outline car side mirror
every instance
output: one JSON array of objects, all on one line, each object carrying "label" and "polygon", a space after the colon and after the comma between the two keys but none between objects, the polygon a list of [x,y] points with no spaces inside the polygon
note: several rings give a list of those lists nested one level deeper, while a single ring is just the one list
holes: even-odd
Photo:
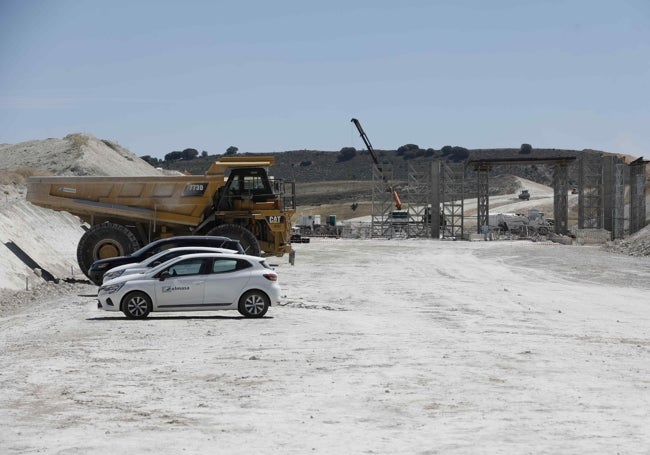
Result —
[{"label": "car side mirror", "polygon": [[168,272],[170,271],[164,271],[160,273],[159,278],[160,281],[164,281],[166,279],[171,277],[171,274]]}]

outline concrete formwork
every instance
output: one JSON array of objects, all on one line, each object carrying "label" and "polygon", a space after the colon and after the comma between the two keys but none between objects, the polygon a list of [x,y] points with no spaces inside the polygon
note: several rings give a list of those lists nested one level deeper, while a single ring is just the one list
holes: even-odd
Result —
[{"label": "concrete formwork", "polygon": [[560,162],[555,164],[554,168],[553,177],[554,201],[554,219],[555,221],[554,230],[556,234],[562,234],[568,232],[568,194],[569,190],[568,179],[568,162]]},{"label": "concrete formwork", "polygon": [[629,170],[621,158],[613,155],[607,155],[602,157],[602,164],[603,212],[603,228],[611,233],[611,239],[619,239],[624,237],[624,225],[625,221],[624,212],[624,207],[625,185],[629,175]]},{"label": "concrete formwork", "polygon": [[629,164],[630,172],[630,234],[634,233],[640,230],[645,226],[646,216],[646,165],[649,161],[640,158]]}]

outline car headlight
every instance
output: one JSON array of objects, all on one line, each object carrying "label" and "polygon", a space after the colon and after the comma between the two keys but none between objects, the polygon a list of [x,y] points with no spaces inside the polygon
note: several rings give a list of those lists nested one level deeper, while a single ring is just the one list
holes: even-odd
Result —
[{"label": "car headlight", "polygon": [[118,291],[123,287],[125,283],[117,283],[119,284],[115,284],[106,286],[101,286],[98,291],[99,294],[110,294],[114,293]]},{"label": "car headlight", "polygon": [[104,281],[108,281],[110,279],[116,278],[120,276],[124,273],[124,270],[120,270],[120,271],[111,272],[111,271],[105,273],[103,277]]}]

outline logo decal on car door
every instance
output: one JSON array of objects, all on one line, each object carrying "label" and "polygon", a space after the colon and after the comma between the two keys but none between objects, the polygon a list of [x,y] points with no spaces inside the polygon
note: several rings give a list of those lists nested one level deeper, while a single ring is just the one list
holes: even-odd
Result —
[{"label": "logo decal on car door", "polygon": [[163,286],[162,288],[162,292],[164,293],[178,291],[186,291],[190,290],[190,286]]}]

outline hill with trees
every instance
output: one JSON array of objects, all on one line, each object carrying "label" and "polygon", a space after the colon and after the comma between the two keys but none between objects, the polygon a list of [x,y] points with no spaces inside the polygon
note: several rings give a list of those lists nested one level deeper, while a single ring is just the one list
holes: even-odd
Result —
[{"label": "hill with trees", "polygon": [[[358,150],[353,147],[344,147],[339,152],[312,150],[298,150],[272,153],[268,154],[276,159],[272,171],[275,177],[302,183],[333,181],[372,180],[372,160],[367,150]],[[447,145],[438,150],[430,148],[424,149],[414,144],[406,144],[395,150],[375,150],[380,163],[389,164],[386,168],[392,168],[394,180],[407,180],[410,169],[420,170],[426,167],[432,160],[437,159],[452,163],[461,163],[479,159],[491,159],[542,158],[574,156],[578,157],[586,153],[604,153],[595,150],[535,149],[529,144],[523,144],[518,148],[475,149],[471,150],[458,146]],[[215,160],[219,159],[220,155],[210,155],[205,152],[199,156],[183,152],[170,153],[163,160],[152,163],[160,167],[195,174],[203,174]],[[532,165],[500,165],[493,168],[492,175],[510,174],[548,185],[552,184],[552,167],[548,165],[530,164]],[[237,156],[237,147],[230,147],[225,155]],[[577,178],[577,174],[570,169],[570,178]],[[468,176],[472,173],[472,168],[467,168]],[[150,157],[141,157],[146,160]],[[185,149],[192,151],[196,149]]]}]

